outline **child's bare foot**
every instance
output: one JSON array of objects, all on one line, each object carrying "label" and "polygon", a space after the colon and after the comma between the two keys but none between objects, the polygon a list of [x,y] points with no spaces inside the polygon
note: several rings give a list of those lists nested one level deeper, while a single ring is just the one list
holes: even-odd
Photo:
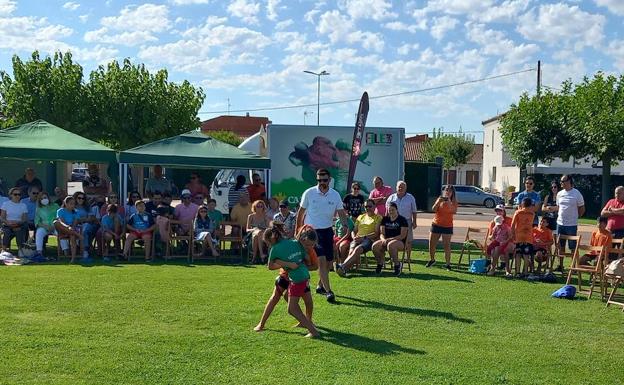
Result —
[{"label": "child's bare foot", "polygon": [[319,338],[320,336],[321,335],[317,332],[318,333],[309,333],[305,335],[305,338]]},{"label": "child's bare foot", "polygon": [[253,330],[257,332],[260,332],[264,330],[264,326],[260,324],[258,324]]},{"label": "child's bare foot", "polygon": [[293,328],[305,328],[305,326],[300,323],[296,323],[298,324],[293,325]]}]

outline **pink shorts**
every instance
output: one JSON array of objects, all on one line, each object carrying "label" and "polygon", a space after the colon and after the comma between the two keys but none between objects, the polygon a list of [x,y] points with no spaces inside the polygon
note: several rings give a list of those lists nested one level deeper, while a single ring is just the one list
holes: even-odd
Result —
[{"label": "pink shorts", "polygon": [[150,239],[152,234],[151,232],[150,232],[130,231],[130,233],[136,237],[138,239],[144,239],[145,236],[149,236]]},{"label": "pink shorts", "polygon": [[309,280],[307,280],[297,283],[292,283],[292,281],[288,287],[288,295],[291,297],[302,297],[305,293],[310,291],[309,286]]}]

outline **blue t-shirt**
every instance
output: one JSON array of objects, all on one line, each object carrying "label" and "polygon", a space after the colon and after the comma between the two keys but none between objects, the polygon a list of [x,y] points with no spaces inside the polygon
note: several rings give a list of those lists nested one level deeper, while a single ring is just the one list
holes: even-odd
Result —
[{"label": "blue t-shirt", "polygon": [[[514,201],[515,206],[519,206],[525,198],[530,198],[532,201],[533,206],[541,206],[541,198],[538,192],[534,191],[528,192],[525,190],[518,194]],[[539,219],[537,213],[534,217],[534,224],[538,224],[539,223]]]},{"label": "blue t-shirt", "polygon": [[26,205],[28,210],[27,217],[27,218],[29,222],[33,222],[35,217],[37,205],[37,201],[33,201],[29,198],[22,198],[20,202],[25,204]]},{"label": "blue t-shirt", "polygon": [[128,222],[129,225],[138,230],[146,230],[151,227],[154,223],[154,219],[150,214],[146,212],[140,213],[137,212],[131,216]]},{"label": "blue t-shirt", "polygon": [[204,220],[198,217],[195,221],[194,226],[195,234],[196,236],[202,232],[213,232],[215,228],[214,221],[208,217]]},{"label": "blue t-shirt", "polygon": [[107,214],[102,217],[101,221],[103,229],[106,230],[110,231],[114,231],[114,216],[117,216],[118,221],[119,220],[121,226],[123,224],[123,220],[119,214],[113,214],[112,216],[109,214]]},{"label": "blue t-shirt", "polygon": [[75,221],[77,220],[78,216],[76,212],[75,211],[71,211],[65,208],[60,208],[57,212],[57,217],[66,225],[71,226],[75,225]]},{"label": "blue t-shirt", "polygon": [[75,211],[77,215],[77,217],[81,219],[86,218],[89,216],[89,212],[83,207],[76,207]]}]

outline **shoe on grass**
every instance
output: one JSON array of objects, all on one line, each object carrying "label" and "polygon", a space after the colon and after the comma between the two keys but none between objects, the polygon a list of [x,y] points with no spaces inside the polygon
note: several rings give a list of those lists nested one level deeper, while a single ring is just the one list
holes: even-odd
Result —
[{"label": "shoe on grass", "polygon": [[327,294],[327,291],[323,288],[325,287],[319,286],[317,286],[316,289],[316,293],[319,294],[323,295]]},{"label": "shoe on grass", "polygon": [[401,275],[402,269],[402,265],[401,263],[394,265],[394,276],[399,277]]},{"label": "shoe on grass", "polygon": [[336,303],[335,294],[331,291],[326,294],[326,296],[327,302],[332,303]]},{"label": "shoe on grass", "polygon": [[427,268],[428,268],[434,265],[436,261],[434,260],[429,260],[425,266]]},{"label": "shoe on grass", "polygon": [[382,269],[383,269],[383,265],[378,264],[376,267],[375,272],[377,275],[381,275]]},{"label": "shoe on grass", "polygon": [[336,266],[336,270],[335,270],[337,274],[338,275],[343,278],[346,277],[346,271],[341,264],[339,264]]},{"label": "shoe on grass", "polygon": [[446,264],[445,267],[445,268],[447,271],[451,271],[451,266],[450,264]]}]

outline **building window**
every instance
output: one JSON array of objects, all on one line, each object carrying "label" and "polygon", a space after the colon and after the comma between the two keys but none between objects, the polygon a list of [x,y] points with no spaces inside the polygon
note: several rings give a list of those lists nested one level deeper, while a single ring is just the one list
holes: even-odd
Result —
[{"label": "building window", "polygon": [[491,136],[491,150],[493,153],[494,149],[494,129],[492,129]]},{"label": "building window", "polygon": [[466,171],[466,180],[465,185],[477,186],[480,184],[479,175],[479,171]]},{"label": "building window", "polygon": [[492,182],[496,182],[496,173],[497,171],[495,166],[493,166],[492,169]]}]

